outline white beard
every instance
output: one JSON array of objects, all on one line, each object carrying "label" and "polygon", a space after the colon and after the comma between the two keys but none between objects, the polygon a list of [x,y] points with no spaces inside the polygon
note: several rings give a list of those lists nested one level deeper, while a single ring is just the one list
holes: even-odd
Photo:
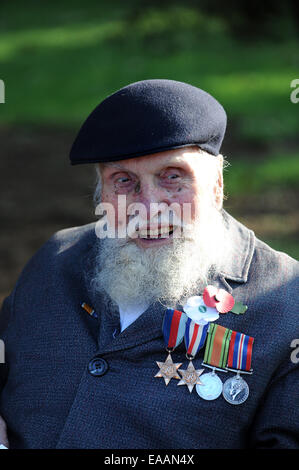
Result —
[{"label": "white beard", "polygon": [[199,295],[208,283],[216,270],[225,263],[225,258],[228,253],[222,214],[206,201],[200,211],[200,220],[195,222],[191,234],[180,238],[173,238],[169,244],[159,247],[141,248],[131,239],[114,239],[106,238],[98,241],[94,275],[92,281],[92,287],[96,293],[106,293],[113,302],[127,309],[137,304],[148,304],[159,301],[168,307],[176,308],[179,304],[183,306],[187,298],[193,295]]}]

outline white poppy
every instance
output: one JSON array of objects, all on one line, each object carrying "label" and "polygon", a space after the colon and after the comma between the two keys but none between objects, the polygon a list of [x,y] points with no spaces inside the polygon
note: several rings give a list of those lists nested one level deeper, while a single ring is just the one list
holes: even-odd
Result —
[{"label": "white poppy", "polygon": [[188,299],[186,304],[184,305],[183,309],[187,316],[192,319],[195,323],[203,325],[207,324],[209,322],[217,320],[219,318],[219,314],[216,308],[207,307],[204,302],[202,296],[193,296]]}]

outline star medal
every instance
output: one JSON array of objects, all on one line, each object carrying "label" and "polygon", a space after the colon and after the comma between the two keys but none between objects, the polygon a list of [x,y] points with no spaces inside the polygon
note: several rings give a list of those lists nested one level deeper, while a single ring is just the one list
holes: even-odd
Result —
[{"label": "star medal", "polygon": [[187,317],[185,313],[178,310],[168,309],[167,310],[164,317],[162,329],[165,345],[166,343],[166,349],[169,353],[164,363],[157,361],[156,362],[160,370],[154,377],[163,377],[166,385],[169,383],[172,378],[179,379],[182,377],[178,374],[178,370],[182,363],[174,363],[171,356],[171,352],[183,341]]},{"label": "star medal", "polygon": [[187,385],[189,392],[191,393],[195,385],[197,386],[202,384],[200,377],[204,369],[196,370],[191,360],[190,361],[186,370],[179,369],[180,374],[181,372],[182,378],[178,384],[178,386],[181,385]]},{"label": "star medal", "polygon": [[160,369],[158,373],[154,376],[157,377],[163,377],[166,385],[170,382],[171,378],[179,379],[181,378],[177,372],[182,363],[173,363],[173,361],[170,352],[167,357],[165,362],[162,362],[156,361],[157,364]]},{"label": "star medal", "polygon": [[192,362],[198,352],[204,345],[208,330],[210,324],[204,321],[203,320],[202,324],[195,323],[191,318],[187,318],[185,333],[184,337],[186,349],[186,356],[189,361],[188,366],[186,370],[178,369],[182,376],[182,378],[178,384],[179,385],[187,385],[190,394],[193,390],[194,386],[198,386],[202,385],[200,377],[204,370],[204,369],[196,370]]},{"label": "star medal", "polygon": [[230,338],[233,331],[220,325],[212,323],[209,328],[204,357],[204,362],[201,364],[212,369],[211,373],[202,374],[201,379],[203,386],[196,386],[196,391],[200,397],[206,400],[213,400],[218,398],[222,392],[223,386],[221,379],[218,376],[215,371],[227,372],[226,368],[228,353]]},{"label": "star medal", "polygon": [[229,348],[227,365],[226,369],[238,373],[234,377],[227,379],[223,386],[223,396],[227,402],[234,405],[238,405],[244,403],[247,399],[249,395],[249,388],[247,383],[239,374],[252,374],[251,363],[254,338],[235,331],[233,331],[232,334]]}]

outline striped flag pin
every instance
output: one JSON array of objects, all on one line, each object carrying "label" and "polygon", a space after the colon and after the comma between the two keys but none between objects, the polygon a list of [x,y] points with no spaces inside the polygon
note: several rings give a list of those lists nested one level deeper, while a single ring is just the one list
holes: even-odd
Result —
[{"label": "striped flag pin", "polygon": [[91,316],[95,318],[98,318],[98,316],[94,309],[88,304],[86,302],[82,302],[81,305],[82,308]]}]

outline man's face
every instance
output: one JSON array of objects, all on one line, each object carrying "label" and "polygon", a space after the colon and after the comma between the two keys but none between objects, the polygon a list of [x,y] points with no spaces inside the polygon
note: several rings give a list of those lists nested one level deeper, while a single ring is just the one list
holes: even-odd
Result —
[{"label": "man's face", "polygon": [[[95,271],[92,284],[96,292],[105,292],[117,304],[129,308],[142,302],[146,304],[158,300],[173,306],[183,302],[192,295],[197,295],[208,282],[208,278],[222,261],[227,252],[224,237],[223,221],[220,209],[222,204],[222,158],[200,153],[196,147],[184,149],[178,149],[157,154],[100,165],[101,177],[101,202],[113,206],[116,216],[115,227],[123,221],[127,228],[130,224],[129,217],[118,210],[119,196],[126,196],[126,209],[137,204],[147,209],[140,219],[136,230],[137,238],[131,236],[98,238]],[[150,229],[160,229],[166,227],[164,212],[153,214],[151,208],[153,203],[164,204],[167,208],[175,206],[179,209],[171,221],[167,220],[169,230],[177,225],[178,230],[183,224],[183,231],[179,230],[181,236],[175,236],[176,228],[173,235],[166,238],[159,238],[150,233]],[[184,210],[186,204],[189,208],[190,215],[185,225]],[[108,215],[107,225],[112,225]],[[183,221],[178,215],[183,215]]]},{"label": "man's face", "polygon": [[[136,244],[142,248],[157,247],[170,243],[172,238],[173,226],[167,224],[170,235],[166,231],[166,225],[157,222],[158,218],[152,215],[156,215],[151,204],[156,203],[179,208],[176,214],[181,219],[185,205],[189,205],[190,224],[200,216],[200,200],[202,191],[209,181],[209,185],[205,191],[209,191],[214,207],[220,209],[222,202],[222,162],[221,157],[209,157],[213,166],[214,181],[211,185],[210,171],[207,164],[203,164],[203,158],[196,147],[185,148],[167,151],[151,155],[100,165],[102,184],[101,202],[110,203],[114,207],[116,219],[115,225],[122,224],[122,218],[118,211],[118,196],[126,195],[126,210],[131,204],[141,203],[146,211],[146,220],[143,220],[143,230],[140,230],[139,235],[135,240]],[[163,237],[159,239],[160,234],[161,228],[165,230]],[[155,231],[155,236],[151,237],[150,230]],[[130,222],[127,214],[125,223]]]}]

